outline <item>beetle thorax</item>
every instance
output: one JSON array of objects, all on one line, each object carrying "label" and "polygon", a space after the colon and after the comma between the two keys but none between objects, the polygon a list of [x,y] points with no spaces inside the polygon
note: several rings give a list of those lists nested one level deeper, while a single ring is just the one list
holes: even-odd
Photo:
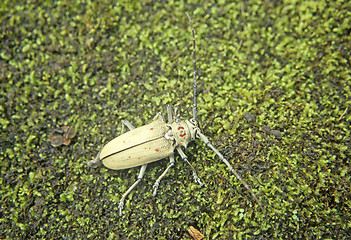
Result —
[{"label": "beetle thorax", "polygon": [[185,147],[187,147],[188,143],[193,140],[195,139],[196,133],[196,127],[193,123],[188,120],[184,121],[181,121],[175,122],[169,125],[170,130],[166,133],[165,138],[175,141],[175,143],[178,147],[178,145]]}]

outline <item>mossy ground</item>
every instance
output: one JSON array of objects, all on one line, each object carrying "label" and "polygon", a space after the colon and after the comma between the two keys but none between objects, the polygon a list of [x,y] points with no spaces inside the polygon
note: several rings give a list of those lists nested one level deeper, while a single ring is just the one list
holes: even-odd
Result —
[{"label": "mossy ground", "polygon": [[[350,161],[351,45],[350,1],[240,1],[235,3],[202,1],[161,3],[148,1],[61,1],[19,2],[3,1],[0,5],[1,38],[0,67],[1,178],[0,239],[37,239],[191,239],[185,229],[191,225],[198,229],[209,239],[284,239],[351,239]],[[177,157],[177,163],[161,184],[157,197],[152,197],[152,185],[168,164],[168,159],[150,164],[142,182],[127,198],[122,218],[118,216],[118,203],[124,191],[135,181],[139,168],[114,172],[103,167],[91,169],[86,165],[108,141],[119,135],[122,119],[127,119],[136,126],[148,123],[157,112],[165,112],[167,103],[180,106],[182,119],[191,117],[192,91],[192,76],[191,31],[184,10],[192,16],[197,40],[197,61],[199,80],[199,118],[204,132],[230,161],[257,195],[264,207],[264,213],[241,184],[218,158],[199,141],[192,143],[185,152],[206,185],[201,188],[192,180],[190,168]],[[48,136],[61,125],[70,125],[78,131],[70,146],[51,147]]]}]

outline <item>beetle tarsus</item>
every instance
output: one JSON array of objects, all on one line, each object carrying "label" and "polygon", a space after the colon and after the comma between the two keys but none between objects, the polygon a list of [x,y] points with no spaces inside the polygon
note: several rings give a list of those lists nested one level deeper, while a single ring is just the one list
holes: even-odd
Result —
[{"label": "beetle tarsus", "polygon": [[154,188],[153,192],[152,196],[153,195],[154,198],[156,196],[157,192],[157,190],[159,186],[160,181],[158,180],[157,179],[153,186],[153,190]]},{"label": "beetle tarsus", "polygon": [[181,157],[190,167],[193,173],[193,178],[194,176],[195,182],[196,182],[202,186],[204,185],[201,181],[197,174],[195,169],[194,168],[190,163],[187,158],[187,157],[183,151],[180,147],[178,147],[176,148],[178,152]]},{"label": "beetle tarsus", "polygon": [[204,186],[204,185],[201,181],[199,177],[197,176],[196,172],[193,171],[193,175],[195,182],[197,182],[200,186],[200,187]]},{"label": "beetle tarsus", "polygon": [[124,204],[124,199],[121,199],[119,205],[118,204],[119,214],[120,218],[122,216],[122,212]]},{"label": "beetle tarsus", "polygon": [[100,156],[99,158],[100,154],[101,150],[100,150],[95,159],[88,162],[87,163],[88,167],[90,167],[95,168],[99,166],[100,162]]}]

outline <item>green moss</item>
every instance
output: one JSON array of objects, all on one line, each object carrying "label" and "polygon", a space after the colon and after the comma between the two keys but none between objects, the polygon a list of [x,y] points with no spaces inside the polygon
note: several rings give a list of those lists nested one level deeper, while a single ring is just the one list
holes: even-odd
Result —
[{"label": "green moss", "polygon": [[[209,239],[286,238],[343,238],[350,230],[349,198],[350,186],[350,119],[351,69],[349,65],[350,53],[350,4],[346,1],[296,2],[246,1],[235,3],[171,3],[149,2],[131,3],[127,1],[72,2],[60,1],[53,4],[48,0],[35,4],[4,1],[0,7],[2,23],[0,62],[1,67],[0,114],[1,219],[0,239],[74,237],[78,235],[93,239],[123,239],[127,238],[190,239],[185,229],[190,225],[196,227]],[[137,127],[150,122],[157,112],[166,113],[166,104],[177,105],[183,119],[190,118],[192,103],[192,41],[190,28],[184,10],[192,16],[196,35],[199,96],[198,100],[199,118],[203,130],[242,176],[264,205],[265,212],[261,211],[256,202],[222,162],[200,141],[190,144],[185,152],[205,184],[202,188],[194,182],[189,167],[177,157],[177,164],[162,181],[156,197],[151,196],[153,183],[168,165],[167,159],[149,165],[144,179],[126,199],[122,217],[118,217],[118,204],[122,195],[136,179],[140,169],[114,171],[101,167],[91,170],[85,163],[94,158],[103,145],[120,134],[122,119],[127,119]],[[77,132],[70,145],[52,148],[48,137],[61,125],[73,126]],[[256,121],[247,122],[244,113],[251,113]],[[281,138],[271,132],[263,131],[267,126],[281,134]]]}]

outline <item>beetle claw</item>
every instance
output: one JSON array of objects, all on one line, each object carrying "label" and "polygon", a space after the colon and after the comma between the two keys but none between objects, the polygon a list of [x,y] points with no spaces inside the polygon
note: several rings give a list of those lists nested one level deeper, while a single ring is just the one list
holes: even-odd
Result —
[{"label": "beetle claw", "polygon": [[95,159],[88,162],[87,163],[88,167],[97,168],[99,166],[100,162],[100,156],[99,158],[100,154],[101,150],[100,150]]},{"label": "beetle claw", "polygon": [[158,186],[159,188],[159,182],[161,181],[156,181],[154,185],[153,186],[154,191],[153,192],[153,197],[155,197],[157,192]]},{"label": "beetle claw", "polygon": [[88,167],[97,168],[99,166],[100,160],[100,159],[95,158],[95,159],[88,162],[87,163]]},{"label": "beetle claw", "polygon": [[205,185],[201,182],[201,180],[200,179],[194,171],[193,176],[195,180],[195,182],[197,182],[200,186],[201,187]]},{"label": "beetle claw", "polygon": [[124,204],[123,200],[121,200],[118,206],[119,212],[119,216],[121,217],[122,216],[122,212]]}]

